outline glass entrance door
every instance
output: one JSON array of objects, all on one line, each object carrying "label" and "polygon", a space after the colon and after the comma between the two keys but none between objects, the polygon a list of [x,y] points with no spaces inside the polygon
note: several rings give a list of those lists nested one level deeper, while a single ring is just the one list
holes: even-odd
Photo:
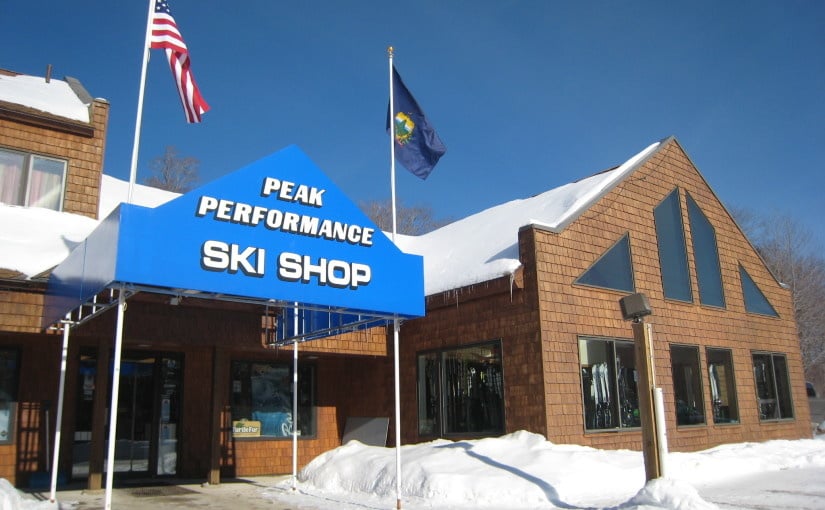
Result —
[{"label": "glass entrance door", "polygon": [[[133,352],[128,351],[123,354],[121,363],[115,444],[115,474],[131,474],[148,476],[176,474],[177,466],[177,424],[179,420],[179,407],[181,364],[179,356],[167,353]],[[81,354],[78,392],[78,408],[73,455],[73,477],[88,475],[88,454],[91,437],[92,418],[91,414],[97,361],[94,351]],[[111,390],[107,396],[107,407],[111,401]],[[108,425],[105,432],[107,436],[106,450],[108,448]],[[104,472],[108,469],[104,460]]]}]

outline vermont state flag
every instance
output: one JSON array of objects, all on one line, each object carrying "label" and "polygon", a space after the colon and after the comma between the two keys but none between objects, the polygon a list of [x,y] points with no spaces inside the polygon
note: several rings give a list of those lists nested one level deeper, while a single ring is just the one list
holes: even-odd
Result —
[{"label": "vermont state flag", "polygon": [[422,179],[426,179],[438,161],[446,153],[446,148],[414,98],[402,81],[394,66],[392,70],[394,112],[389,112],[386,130],[390,131],[390,122],[394,123],[395,131],[395,159],[413,174]]}]

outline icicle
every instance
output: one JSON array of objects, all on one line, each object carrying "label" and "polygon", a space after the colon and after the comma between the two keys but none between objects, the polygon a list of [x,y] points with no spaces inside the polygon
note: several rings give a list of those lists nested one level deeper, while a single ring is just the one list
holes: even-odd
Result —
[{"label": "icicle", "polygon": [[513,289],[514,285],[515,275],[514,273],[510,273],[509,281],[510,285],[510,299],[511,305],[513,302]]}]

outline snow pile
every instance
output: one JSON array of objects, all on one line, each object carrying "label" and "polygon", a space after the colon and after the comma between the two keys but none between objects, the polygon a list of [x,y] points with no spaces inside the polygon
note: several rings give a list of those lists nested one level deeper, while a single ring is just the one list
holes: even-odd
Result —
[{"label": "snow pile", "polygon": [[38,501],[24,496],[12,486],[10,482],[4,478],[0,478],[0,510],[58,510],[58,502],[52,503],[48,501]]},{"label": "snow pile", "polygon": [[18,271],[30,277],[52,268],[62,262],[75,246],[81,243],[94,229],[99,224],[96,220],[76,214],[64,213],[42,208],[30,208],[0,204],[0,223],[3,227],[0,231],[0,268]]},{"label": "snow pile", "polygon": [[[585,507],[592,508],[633,509],[663,508],[685,510],[705,510],[717,507],[702,498],[695,488],[743,478],[756,473],[768,473],[794,469],[825,468],[825,440],[774,441],[725,445],[699,452],[668,454],[666,463],[667,477],[646,483],[642,452],[626,450],[601,450],[583,446],[553,444],[537,434],[520,431],[502,437],[453,442],[446,439],[401,447],[403,508],[486,508],[505,509]],[[395,449],[370,446],[352,441],[317,457],[298,474],[298,493],[291,492],[292,480],[287,480],[265,493],[265,497],[323,508],[391,508],[396,499]]]}]

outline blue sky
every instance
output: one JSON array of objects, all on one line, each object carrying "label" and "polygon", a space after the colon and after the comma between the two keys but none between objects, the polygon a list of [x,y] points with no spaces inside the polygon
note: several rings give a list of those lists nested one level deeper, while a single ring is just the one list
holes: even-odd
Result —
[{"label": "blue sky", "polygon": [[[438,217],[459,218],[512,199],[527,197],[621,163],[653,142],[674,134],[726,205],[791,216],[813,232],[816,244],[825,248],[825,3],[819,0],[650,2],[610,1],[374,1],[170,0],[172,11],[190,49],[195,77],[212,108],[201,125],[187,125],[162,51],[153,51],[146,88],[138,182],[149,176],[148,162],[173,144],[181,155],[199,158],[202,181],[210,181],[290,144],[298,144],[354,201],[389,198],[389,143],[385,130],[388,89],[387,46],[394,45],[396,67],[449,149],[426,182],[398,168],[398,198],[407,205],[429,205]],[[104,172],[128,180],[147,8],[146,0],[54,2],[50,0],[0,1],[1,67],[38,76],[52,63],[55,77],[76,76],[93,95],[112,103]]]}]

